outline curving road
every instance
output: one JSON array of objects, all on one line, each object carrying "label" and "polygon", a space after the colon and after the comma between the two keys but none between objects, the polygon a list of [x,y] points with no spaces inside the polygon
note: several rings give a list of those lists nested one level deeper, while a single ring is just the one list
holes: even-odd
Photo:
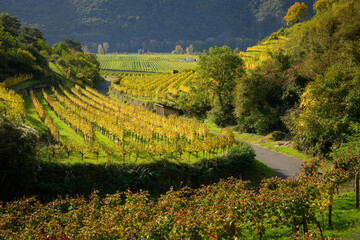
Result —
[{"label": "curving road", "polygon": [[[251,144],[254,149],[256,154],[256,158],[265,164],[273,170],[278,177],[283,178],[288,178],[294,176],[300,172],[301,161],[295,158],[279,153],[270,150],[260,146],[253,144]],[[96,89],[103,95],[107,96],[107,90],[110,84],[113,79],[108,78],[105,83],[100,84]]]},{"label": "curving road", "polygon": [[97,91],[106,96],[107,96],[107,91],[111,83],[111,81],[115,80],[114,79],[108,78],[103,78],[107,81],[101,84],[96,87]]},{"label": "curving road", "polygon": [[290,156],[275,152],[257,145],[253,144],[251,144],[254,149],[256,154],[256,158],[265,164],[273,170],[278,177],[283,178],[288,178],[294,176],[296,176],[296,174],[300,173],[301,164],[301,160],[295,158]]}]

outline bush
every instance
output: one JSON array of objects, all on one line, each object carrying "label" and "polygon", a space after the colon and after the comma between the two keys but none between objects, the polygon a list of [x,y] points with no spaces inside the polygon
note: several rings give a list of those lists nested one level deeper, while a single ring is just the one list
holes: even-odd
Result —
[{"label": "bush", "polygon": [[230,106],[224,108],[220,106],[215,106],[213,109],[208,112],[208,118],[218,126],[221,127],[225,127],[229,125],[233,125],[236,124],[235,118],[233,114],[232,115],[233,109],[233,108],[234,107]]},{"label": "bush", "polygon": [[0,200],[9,200],[17,197],[21,197],[23,194],[30,193],[37,175],[38,166],[37,155],[37,147],[39,143],[39,137],[34,129],[24,125],[4,119],[0,119],[0,188]]},{"label": "bush", "polygon": [[286,134],[284,132],[280,131],[273,131],[275,132],[271,133],[271,140],[275,141],[279,141],[284,139],[286,136]]},{"label": "bush", "polygon": [[34,193],[40,196],[41,200],[48,201],[59,195],[64,195],[68,194],[72,196],[78,195],[89,195],[95,190],[99,190],[101,196],[118,191],[125,191],[129,188],[131,191],[148,190],[151,195],[157,196],[166,193],[172,186],[175,190],[185,186],[189,186],[196,188],[202,185],[218,182],[221,178],[236,177],[241,177],[245,179],[250,179],[255,169],[254,151],[250,145],[243,143],[236,144],[229,150],[228,154],[210,159],[200,159],[196,164],[176,163],[167,160],[163,160],[147,164],[137,165],[114,164],[110,165],[106,164],[99,165],[87,164],[65,165],[63,164],[46,162],[42,164],[41,171],[39,175],[39,182]]}]

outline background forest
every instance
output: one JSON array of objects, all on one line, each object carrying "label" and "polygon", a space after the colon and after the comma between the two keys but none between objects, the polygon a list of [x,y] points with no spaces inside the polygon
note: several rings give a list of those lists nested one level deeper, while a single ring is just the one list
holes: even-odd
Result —
[{"label": "background forest", "polygon": [[[136,52],[140,49],[153,52],[171,52],[178,43],[184,48],[192,43],[195,51],[199,52],[210,47],[226,45],[243,50],[285,25],[283,18],[287,9],[296,1],[276,0],[198,0],[194,1],[154,0],[137,0],[133,1],[119,0],[55,0],[51,1],[37,0],[26,0],[16,1],[1,1],[0,10],[18,18],[23,24],[35,27],[42,31],[49,44],[53,44],[66,38],[76,39],[88,47],[91,52],[97,52],[98,43],[108,42],[110,46],[109,52]],[[313,1],[305,0],[309,7],[310,14]]]}]

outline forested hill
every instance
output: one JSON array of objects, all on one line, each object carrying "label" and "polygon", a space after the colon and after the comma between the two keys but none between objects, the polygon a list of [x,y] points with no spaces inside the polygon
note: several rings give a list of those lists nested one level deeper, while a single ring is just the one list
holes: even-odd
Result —
[{"label": "forested hill", "polygon": [[[99,43],[108,42],[110,46],[109,51],[114,52],[135,52],[139,49],[156,52],[168,52],[175,48],[175,44],[180,44],[183,48],[192,43],[196,52],[211,46],[226,44],[233,48],[237,47],[241,49],[253,44],[284,25],[283,17],[287,9],[297,0],[169,0],[50,0],[7,0],[0,2],[0,11],[16,17],[23,23],[37,28],[43,32],[48,43],[52,44],[67,38],[73,38],[88,46],[90,51],[96,51]],[[312,7],[314,0],[303,0],[309,7],[309,13],[312,14]]]}]

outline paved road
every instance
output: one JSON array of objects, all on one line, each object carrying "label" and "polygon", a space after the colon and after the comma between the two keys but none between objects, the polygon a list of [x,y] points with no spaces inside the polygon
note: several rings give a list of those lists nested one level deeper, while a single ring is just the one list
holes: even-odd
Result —
[{"label": "paved road", "polygon": [[[295,158],[282,154],[278,153],[256,145],[252,144],[256,154],[256,158],[264,163],[272,169],[278,177],[282,178],[286,178],[294,176],[300,172],[301,161]],[[110,84],[113,79],[108,78],[105,83],[102,84],[97,87],[97,90],[104,95],[107,96],[107,90]]]},{"label": "paved road", "polygon": [[286,178],[294,176],[298,173],[300,172],[301,162],[301,160],[282,154],[272,151],[257,145],[252,144],[256,154],[256,158],[267,165],[268,166],[275,172],[276,176],[280,177],[281,178]]}]

